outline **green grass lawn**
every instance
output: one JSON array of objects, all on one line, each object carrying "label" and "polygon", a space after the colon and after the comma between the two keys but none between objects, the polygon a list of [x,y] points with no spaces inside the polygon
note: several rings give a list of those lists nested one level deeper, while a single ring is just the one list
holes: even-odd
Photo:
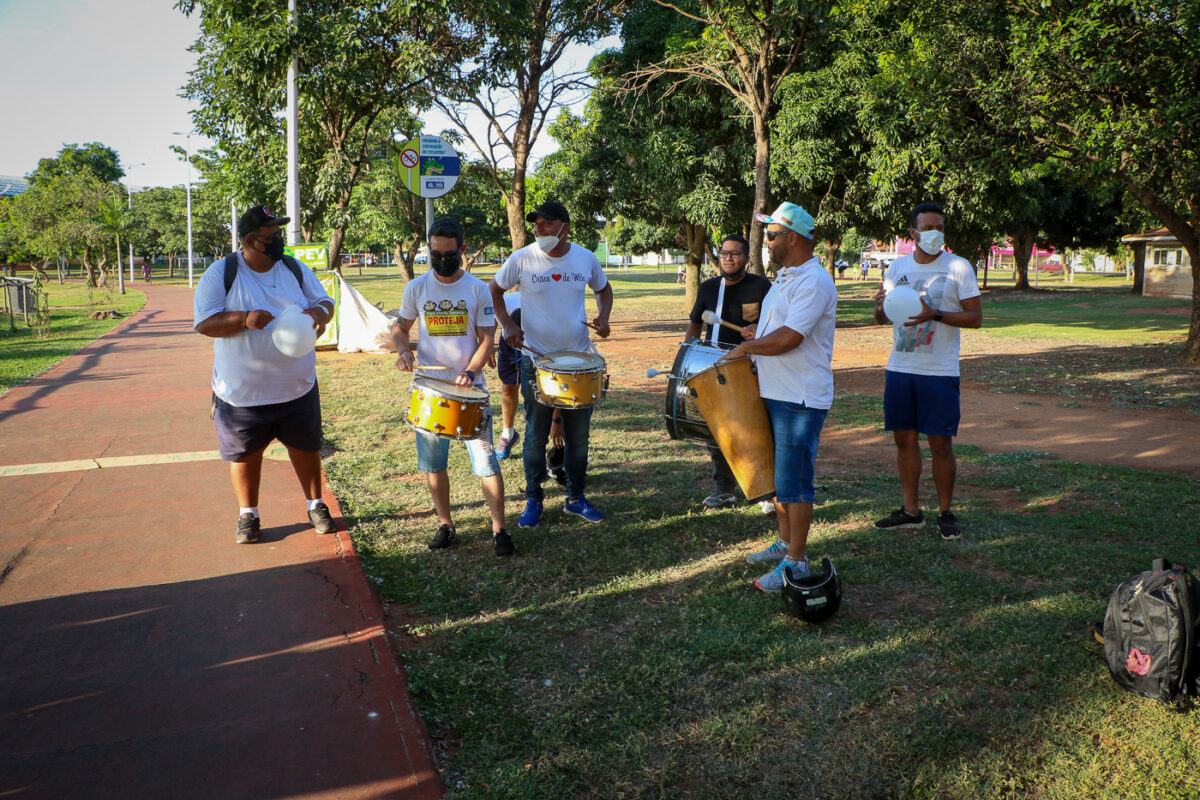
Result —
[{"label": "green grass lawn", "polygon": [[[1200,726],[1195,715],[1178,715],[1122,692],[1111,681],[1087,626],[1101,618],[1111,588],[1161,555],[1196,562],[1200,503],[1196,480],[1121,468],[1062,462],[1038,452],[992,455],[960,446],[958,505],[966,534],[961,542],[943,543],[933,531],[882,533],[871,522],[895,506],[898,490],[888,448],[872,468],[825,451],[818,465],[819,494],[809,554],[832,557],[845,583],[845,604],[833,622],[814,628],[782,615],[779,601],[751,589],[763,569],[743,560],[773,537],[775,525],[754,506],[701,514],[696,507],[709,490],[707,457],[700,447],[667,439],[659,396],[631,390],[616,363],[609,400],[594,419],[588,494],[609,519],[599,526],[563,517],[561,489],[549,483],[544,521],[536,530],[514,529],[524,481],[519,456],[504,463],[511,526],[520,555],[504,561],[492,555],[487,514],[462,446],[451,447],[451,499],[461,541],[455,550],[433,553],[425,547],[436,526],[406,415],[409,381],[386,356],[320,361],[330,481],[342,504],[369,578],[389,606],[398,647],[418,706],[432,733],[452,798],[1180,798],[1200,796]],[[1157,302],[1079,286],[1049,297],[984,299],[997,343],[1048,311],[1072,345],[1137,349],[1170,340],[1169,322],[1186,331],[1186,317],[1156,318]],[[683,320],[682,292],[671,273],[612,271],[617,320]],[[827,426],[880,437],[878,397],[839,395]],[[840,318],[868,313],[874,283],[842,282]],[[359,285],[369,299],[394,308],[400,297],[383,281]],[[1153,313],[1120,313],[1136,304]]]},{"label": "green grass lawn", "polygon": [[121,296],[114,287],[110,290],[90,289],[79,283],[58,284],[52,280],[42,287],[49,294],[49,323],[42,336],[26,325],[21,315],[16,317],[14,330],[10,330],[7,314],[0,318],[0,394],[38,375],[119,324],[120,319],[92,320],[88,315],[94,311],[115,311],[127,317],[145,304],[145,294],[132,288],[127,288],[127,295]]}]

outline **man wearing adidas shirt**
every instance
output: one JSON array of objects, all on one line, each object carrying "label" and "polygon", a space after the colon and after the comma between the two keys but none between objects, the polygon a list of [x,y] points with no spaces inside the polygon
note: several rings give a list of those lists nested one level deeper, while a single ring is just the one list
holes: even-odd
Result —
[{"label": "man wearing adidas shirt", "polygon": [[[502,326],[504,339],[514,348],[524,348],[520,376],[526,419],[523,454],[527,502],[518,522],[520,527],[535,527],[542,517],[544,492],[541,485],[547,476],[546,447],[552,422],[562,421],[565,446],[564,455],[568,497],[563,511],[597,524],[605,518],[584,496],[592,408],[554,408],[538,403],[534,389],[536,375],[530,352],[546,354],[556,351],[591,351],[591,343],[585,323],[586,287],[596,294],[598,313],[592,324],[603,339],[610,334],[609,320],[613,299],[612,289],[594,254],[568,240],[571,219],[563,204],[545,201],[526,217],[534,226],[536,242],[511,254],[490,284],[497,322]],[[518,327],[505,310],[504,292],[519,285],[521,300],[521,321]]]},{"label": "man wearing adidas shirt", "polygon": [[893,347],[885,375],[885,428],[893,433],[902,492],[902,507],[875,523],[876,527],[890,529],[925,527],[917,493],[922,463],[918,435],[926,434],[932,456],[932,471],[939,504],[938,526],[942,539],[957,539],[961,536],[956,516],[951,509],[956,472],[953,442],[960,420],[959,389],[959,328],[979,328],[982,323],[982,303],[974,272],[967,261],[944,251],[944,212],[936,203],[921,203],[910,214],[910,235],[917,245],[913,253],[893,261],[875,298],[874,318],[879,325],[889,322],[883,310],[883,301],[890,288],[906,286],[916,291],[923,301],[920,313],[907,319],[890,320],[893,327]]}]

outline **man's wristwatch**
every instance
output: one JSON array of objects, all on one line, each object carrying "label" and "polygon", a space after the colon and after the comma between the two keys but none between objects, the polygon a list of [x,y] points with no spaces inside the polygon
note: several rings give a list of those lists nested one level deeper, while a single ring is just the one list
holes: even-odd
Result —
[{"label": "man's wristwatch", "polygon": [[943,312],[939,310],[935,314],[933,318],[934,321],[942,321],[943,317]]}]

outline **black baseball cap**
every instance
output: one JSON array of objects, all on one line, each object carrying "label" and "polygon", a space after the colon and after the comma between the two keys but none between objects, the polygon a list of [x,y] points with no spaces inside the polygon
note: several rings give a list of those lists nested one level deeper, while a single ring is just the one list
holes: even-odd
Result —
[{"label": "black baseball cap", "polygon": [[272,225],[284,225],[290,221],[290,217],[277,217],[265,206],[250,207],[240,218],[237,225],[237,232],[240,239],[261,228]]},{"label": "black baseball cap", "polygon": [[560,203],[552,201],[547,201],[538,206],[526,216],[527,222],[535,222],[537,217],[541,217],[548,220],[555,220],[570,224],[570,219],[569,214],[565,206]]}]

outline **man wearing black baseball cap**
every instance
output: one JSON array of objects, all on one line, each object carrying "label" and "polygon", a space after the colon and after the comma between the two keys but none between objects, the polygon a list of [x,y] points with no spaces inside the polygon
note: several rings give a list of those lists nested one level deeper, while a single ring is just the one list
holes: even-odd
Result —
[{"label": "man wearing black baseball cap", "polygon": [[237,228],[243,249],[209,266],[197,284],[194,303],[194,330],[215,340],[213,369],[214,419],[222,459],[230,462],[232,482],[240,507],[235,540],[239,544],[255,543],[260,535],[258,499],[264,451],[274,438],[284,444],[306,497],[309,519],[320,534],[335,530],[328,506],[321,499],[321,436],[320,400],[315,371],[315,351],[294,357],[277,349],[269,326],[292,305],[310,317],[318,336],[333,316],[335,305],[311,270],[285,254],[280,226],[290,218],[274,216],[266,206],[255,206],[241,216]]},{"label": "man wearing black baseball cap", "polygon": [[[603,339],[608,337],[613,291],[594,253],[568,241],[570,217],[566,208],[558,202],[546,201],[529,213],[525,219],[533,224],[536,242],[511,254],[490,284],[496,321],[502,326],[504,339],[514,348],[527,347],[521,361],[520,380],[526,415],[525,442],[523,451],[527,504],[518,521],[520,527],[535,527],[541,519],[544,495],[542,484],[547,476],[546,446],[554,424],[556,436],[560,423],[563,437],[567,495],[564,512],[597,524],[605,518],[584,496],[592,407],[556,408],[538,402],[535,388],[536,372],[530,353],[550,354],[559,351],[582,352],[594,350],[586,326],[585,285],[595,292],[598,312],[591,325]],[[520,286],[521,318],[519,327],[505,309],[504,291]]]}]

